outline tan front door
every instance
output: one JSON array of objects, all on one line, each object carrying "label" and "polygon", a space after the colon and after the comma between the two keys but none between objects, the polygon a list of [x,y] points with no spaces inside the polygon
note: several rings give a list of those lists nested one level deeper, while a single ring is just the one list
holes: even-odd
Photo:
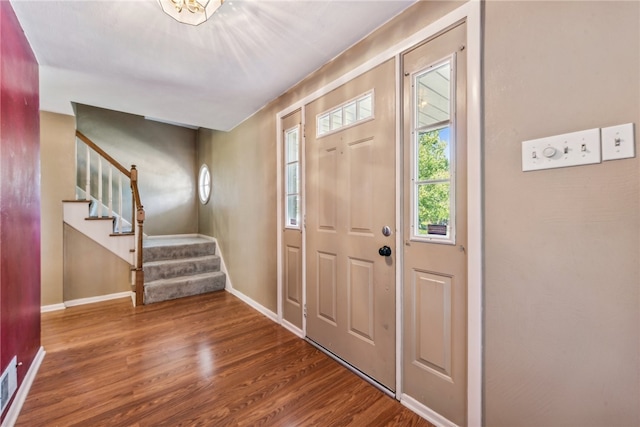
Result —
[{"label": "tan front door", "polygon": [[302,330],[302,317],[303,313],[302,304],[302,224],[300,207],[302,202],[301,180],[302,172],[301,163],[302,141],[301,110],[298,110],[281,119],[283,133],[282,137],[283,145],[283,201],[283,251],[282,258],[284,262],[283,275],[282,309],[283,319]]},{"label": "tan front door", "polygon": [[[395,108],[394,61],[390,60],[309,104],[306,109],[306,265],[307,337],[390,389],[395,389]],[[325,135],[317,136],[317,115],[326,116],[327,112],[332,116]],[[352,124],[359,114],[361,103],[363,110],[370,108],[370,114],[358,123]],[[387,245],[391,251],[391,256],[381,256],[378,249]],[[381,231],[384,226],[390,227],[392,234],[386,237]],[[366,102],[366,93],[371,93],[371,103]]]},{"label": "tan front door", "polygon": [[403,392],[458,425],[466,425],[466,391],[467,387],[466,364],[467,263],[466,116],[466,52],[463,47],[466,37],[466,24],[462,24],[403,54],[404,168],[404,239],[403,298]]}]

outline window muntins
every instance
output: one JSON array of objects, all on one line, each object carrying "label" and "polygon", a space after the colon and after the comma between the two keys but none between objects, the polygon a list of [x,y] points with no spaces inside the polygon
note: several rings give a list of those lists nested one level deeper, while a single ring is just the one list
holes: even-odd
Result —
[{"label": "window muntins", "polygon": [[300,125],[284,131],[285,139],[285,171],[284,175],[285,199],[285,228],[291,228],[300,229],[300,212],[301,202],[300,179]]},{"label": "window muntins", "polygon": [[200,169],[198,177],[198,193],[201,204],[207,204],[210,199],[211,193],[211,175],[208,166],[205,164],[203,164]]},{"label": "window muntins", "polygon": [[368,92],[317,115],[316,120],[316,136],[319,137],[344,129],[374,118],[374,90]]},{"label": "window muntins", "polygon": [[413,115],[412,120],[412,180],[411,203],[412,208],[411,227],[411,239],[436,243],[455,244],[455,166],[456,162],[455,151],[455,56],[450,56],[429,66],[413,75],[412,94]]}]

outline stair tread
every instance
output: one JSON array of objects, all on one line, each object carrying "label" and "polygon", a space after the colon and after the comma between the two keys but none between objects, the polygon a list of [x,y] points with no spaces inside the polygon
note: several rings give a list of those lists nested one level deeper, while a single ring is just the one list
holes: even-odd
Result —
[{"label": "stair tread", "polygon": [[174,238],[149,238],[145,239],[143,244],[144,248],[161,247],[167,247],[184,245],[201,244],[215,244],[215,241],[207,239],[200,237],[176,237]]},{"label": "stair tread", "polygon": [[151,267],[159,265],[168,265],[181,263],[186,262],[200,261],[211,260],[216,260],[220,258],[219,256],[215,255],[205,255],[207,256],[189,257],[154,261],[144,262],[142,267]]},{"label": "stair tread", "polygon": [[176,284],[181,282],[198,280],[207,278],[212,277],[217,277],[224,276],[226,273],[219,271],[209,272],[186,276],[182,276],[166,279],[160,279],[144,283],[145,287],[149,286],[152,287],[156,286]]}]

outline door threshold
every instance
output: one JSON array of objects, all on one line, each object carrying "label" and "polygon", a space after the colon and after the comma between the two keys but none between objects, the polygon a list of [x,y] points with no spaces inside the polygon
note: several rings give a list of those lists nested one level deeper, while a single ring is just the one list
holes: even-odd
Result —
[{"label": "door threshold", "polygon": [[314,341],[308,337],[305,337],[304,340],[317,349],[324,353],[343,366],[385,394],[397,400],[395,391],[387,387],[373,378],[369,376],[354,366],[345,361],[329,350]]}]

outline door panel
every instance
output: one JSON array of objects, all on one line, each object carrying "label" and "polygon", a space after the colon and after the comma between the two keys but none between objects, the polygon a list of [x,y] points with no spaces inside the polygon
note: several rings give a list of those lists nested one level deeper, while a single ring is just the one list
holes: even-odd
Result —
[{"label": "door panel", "polygon": [[301,251],[299,247],[287,245],[286,248],[286,259],[285,263],[286,267],[286,295],[287,301],[299,307],[301,304],[301,291],[300,287],[301,279]]},{"label": "door panel", "polygon": [[[308,337],[390,389],[395,387],[395,236],[383,236],[381,229],[386,225],[395,228],[395,60],[390,60],[306,106],[306,189],[307,329]],[[344,103],[345,116],[356,111],[354,99],[374,89],[374,112],[371,118],[369,105],[358,106],[367,118],[363,121],[320,137],[316,137],[316,116]],[[379,256],[378,249],[385,244],[393,249],[390,257]]]},{"label": "door panel", "polygon": [[467,259],[466,254],[467,239],[466,142],[466,52],[462,47],[466,39],[466,24],[462,23],[403,55],[404,165],[404,233],[405,239],[403,277],[403,392],[458,425],[466,425],[466,391],[467,387],[466,366]]},{"label": "door panel", "polygon": [[[284,197],[282,201],[285,227],[283,231],[283,252],[284,265],[283,272],[284,276],[282,281],[284,288],[282,294],[283,319],[302,329],[303,306],[302,301],[302,236],[300,220],[291,216],[287,222],[288,201],[292,196],[287,197],[288,192],[295,191],[300,188],[301,164],[302,140],[301,117],[301,110],[297,111],[281,119],[282,123],[284,148],[283,153],[284,176],[283,185],[283,191]],[[295,159],[297,159],[297,173],[291,174],[289,170],[296,166]],[[294,140],[297,141],[297,147],[293,144]]]}]

